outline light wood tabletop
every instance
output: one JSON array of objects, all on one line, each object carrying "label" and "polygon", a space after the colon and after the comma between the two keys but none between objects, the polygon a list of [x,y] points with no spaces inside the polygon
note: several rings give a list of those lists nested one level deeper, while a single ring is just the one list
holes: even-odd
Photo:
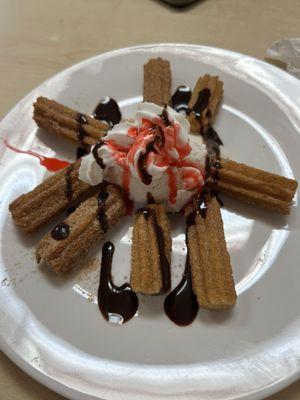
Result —
[{"label": "light wood tabletop", "polygon": [[[276,40],[283,37],[299,37],[300,0],[203,0],[186,9],[175,9],[154,0],[0,0],[0,119],[4,116],[14,104],[32,89],[49,77],[63,69],[81,60],[112,49],[138,44],[158,42],[173,42],[203,44],[234,50],[263,59],[266,49]],[[19,369],[0,352],[0,399],[11,400],[62,400],[62,397],[52,392],[33,380]],[[300,400],[300,380],[272,397],[268,400]]]}]

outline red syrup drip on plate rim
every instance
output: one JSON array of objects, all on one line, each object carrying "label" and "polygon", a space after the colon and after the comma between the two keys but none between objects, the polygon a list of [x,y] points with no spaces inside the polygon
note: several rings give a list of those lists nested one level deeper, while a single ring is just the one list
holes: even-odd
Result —
[{"label": "red syrup drip on plate rim", "polygon": [[3,139],[3,141],[6,147],[13,151],[17,153],[25,154],[38,158],[41,165],[45,167],[48,171],[55,172],[60,170],[70,165],[70,162],[67,162],[67,161],[54,158],[47,157],[39,154],[30,150],[22,150],[15,147],[10,144],[7,140],[8,139]]}]

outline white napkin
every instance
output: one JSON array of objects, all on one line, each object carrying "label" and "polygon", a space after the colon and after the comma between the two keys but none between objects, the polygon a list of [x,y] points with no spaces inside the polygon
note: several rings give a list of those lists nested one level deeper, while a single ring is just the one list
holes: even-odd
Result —
[{"label": "white napkin", "polygon": [[300,79],[300,38],[283,38],[273,43],[271,47],[267,51],[265,57],[270,59],[279,60],[285,63],[287,67],[287,71],[295,76]]}]

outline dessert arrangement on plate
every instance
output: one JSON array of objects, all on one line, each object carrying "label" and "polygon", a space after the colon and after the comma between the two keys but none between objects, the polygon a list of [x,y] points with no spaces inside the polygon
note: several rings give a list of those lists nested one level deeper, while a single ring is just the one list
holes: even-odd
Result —
[{"label": "dessert arrangement on plate", "polygon": [[[218,194],[222,193],[254,206],[265,208],[269,212],[288,214],[297,188],[297,181],[221,157],[222,140],[212,126],[223,95],[223,84],[217,76],[206,75],[199,78],[193,90],[180,85],[171,96],[171,69],[168,61],[159,58],[149,60],[144,66],[144,81],[143,100],[132,119],[123,120],[117,102],[107,97],[100,102],[91,116],[75,111],[47,98],[39,97],[34,104],[34,119],[39,127],[52,134],[71,140],[81,149],[80,158],[71,164],[61,161],[57,171],[34,189],[13,201],[9,207],[14,222],[22,232],[29,234],[49,223],[58,213],[67,212],[67,217],[36,244],[36,260],[49,265],[56,274],[67,273],[94,244],[102,242],[107,232],[126,214],[133,214],[130,282],[120,286],[115,285],[111,276],[114,248],[113,242],[103,244],[98,297],[98,305],[104,317],[109,321],[123,323],[131,319],[138,310],[138,295],[165,295],[164,311],[172,321],[181,326],[190,324],[197,315],[199,306],[209,310],[227,309],[234,306],[237,298],[232,273],[230,258],[227,250]],[[178,286],[171,290],[171,263],[172,241],[169,221],[173,213],[179,213],[185,222],[187,251],[185,271]]]}]

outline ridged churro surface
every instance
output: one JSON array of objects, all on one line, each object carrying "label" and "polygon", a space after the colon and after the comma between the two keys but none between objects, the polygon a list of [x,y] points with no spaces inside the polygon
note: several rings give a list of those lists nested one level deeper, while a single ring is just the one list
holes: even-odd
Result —
[{"label": "ridged churro surface", "polygon": [[170,65],[169,61],[159,58],[154,59],[150,59],[144,66],[144,78],[143,95],[144,101],[154,103],[158,105],[169,105],[171,100],[171,72]]},{"label": "ridged churro surface", "polygon": [[259,169],[251,167],[245,164],[226,159],[222,159],[219,168],[215,171],[216,177],[213,183],[215,188],[224,193],[241,201],[273,211],[284,214],[288,214],[297,188],[298,184],[295,180],[281,176]]},{"label": "ridged churro surface", "polygon": [[44,129],[51,134],[56,134],[71,140],[75,142],[79,145],[92,145],[101,139],[109,128],[107,124],[89,116],[78,112],[54,101],[44,97],[39,97],[34,104],[34,111],[33,118],[39,127]]},{"label": "ridged churro surface", "polygon": [[[164,208],[162,205],[151,205],[137,212],[134,223],[133,231],[131,255],[131,287],[136,292],[144,294],[159,294],[168,291],[170,287],[170,273],[171,247],[172,244],[170,230],[169,221]],[[165,273],[165,279],[162,278]]]},{"label": "ridged churro surface", "polygon": [[193,290],[197,297],[198,302],[201,307],[211,310],[218,309],[226,309],[232,307],[236,302],[236,295],[231,266],[230,257],[227,250],[219,204],[216,197],[205,196],[201,207],[198,211],[193,208],[187,208],[186,212],[187,216],[187,242],[191,268]]}]

